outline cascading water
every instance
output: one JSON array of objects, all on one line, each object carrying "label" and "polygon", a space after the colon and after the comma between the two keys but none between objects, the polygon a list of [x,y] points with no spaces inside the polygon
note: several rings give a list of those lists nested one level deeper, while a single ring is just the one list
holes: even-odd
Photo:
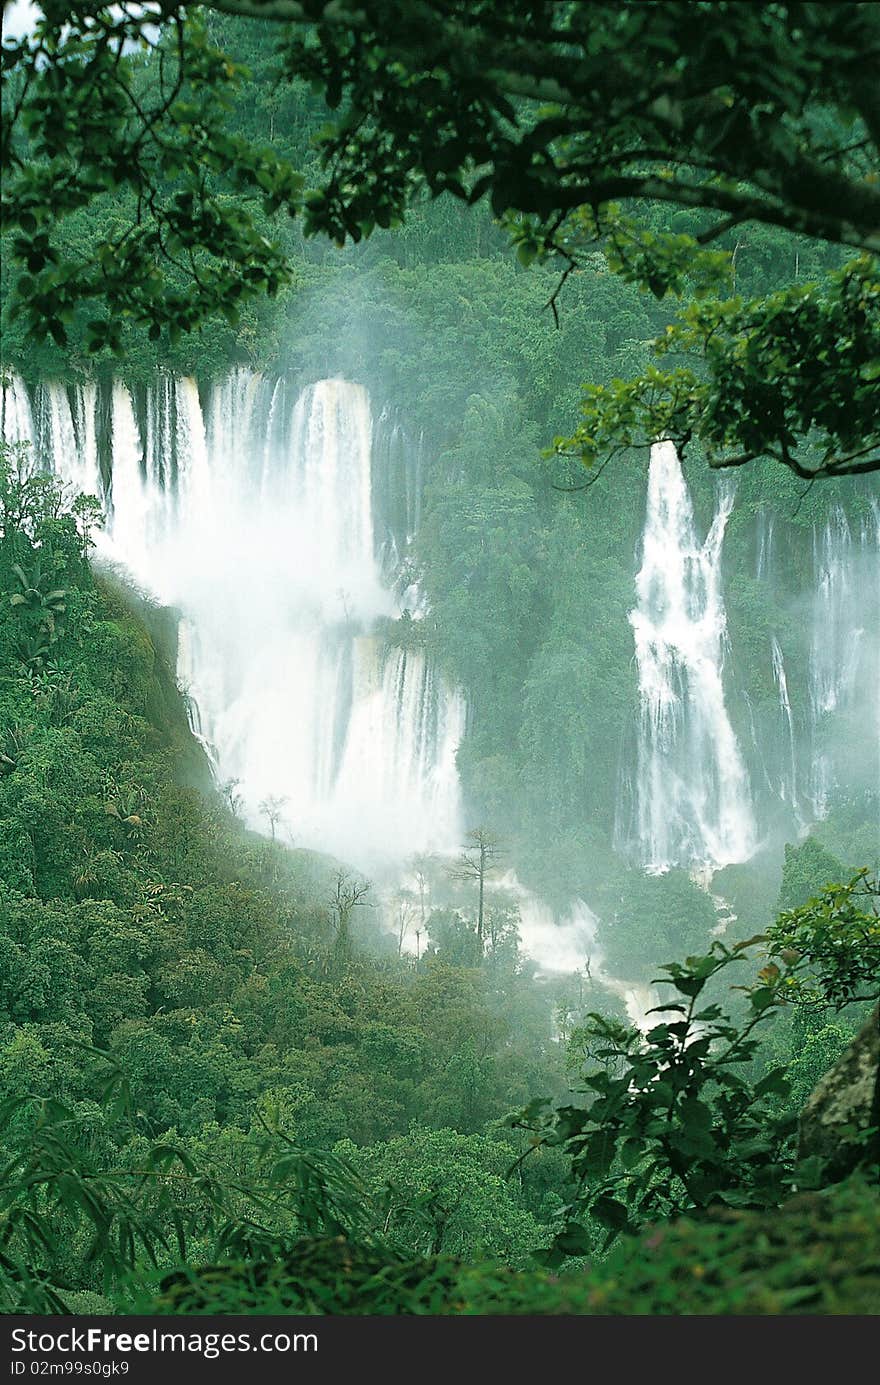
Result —
[{"label": "cascading water", "polygon": [[[465,704],[427,662],[417,636],[425,599],[413,582],[406,555],[419,520],[422,457],[390,410],[374,418],[365,391],[341,380],[324,380],[303,391],[240,369],[200,396],[195,382],[162,374],[146,389],[46,382],[30,391],[14,373],[3,381],[3,436],[9,442],[30,442],[37,465],[57,471],[73,488],[101,495],[109,516],[98,550],[157,600],[179,610],[178,676],[189,698],[193,727],[211,756],[219,779],[235,779],[252,825],[268,828],[261,804],[279,799],[283,834],[375,870],[418,851],[457,849],[462,841],[456,751],[464,730]],[[671,444],[652,449],[642,556],[632,621],[641,699],[631,772],[617,807],[617,844],[654,872],[679,864],[707,878],[715,866],[747,857],[779,805],[798,829],[826,812],[836,787],[880,789],[880,504],[869,502],[849,518],[837,507],[814,533],[814,589],[787,597],[772,513],[758,513],[755,549],[755,577],[799,616],[769,640],[765,704],[743,697],[743,744],[738,743],[725,701],[724,668],[727,638],[719,561],[733,493],[722,488],[707,539],[699,543],[689,492]],[[552,969],[582,955],[591,932],[577,912],[562,922],[525,894],[517,895],[526,947]],[[807,604],[806,649],[797,642]],[[807,678],[790,676],[805,655]],[[405,611],[416,618],[390,631]],[[753,803],[746,762],[757,786]]]},{"label": "cascading water", "polygon": [[830,520],[814,541],[817,589],[811,662],[811,696],[818,715],[834,711],[852,689],[857,671],[860,636],[864,633],[847,618],[851,611],[853,574],[851,568],[853,539],[845,514],[837,507]]},{"label": "cascading water", "polygon": [[756,576],[758,580],[766,580],[769,576],[771,571],[774,552],[774,521],[772,515],[768,516],[762,508],[758,513],[757,520],[756,567]]},{"label": "cascading water", "polygon": [[595,913],[583,899],[575,898],[566,911],[560,914],[523,886],[512,870],[499,879],[498,886],[516,902],[519,914],[519,934],[525,950],[540,961],[542,968],[549,972],[577,972],[585,969],[589,971],[591,960],[596,955],[596,937],[599,921]]},{"label": "cascading water", "polygon": [[637,605],[631,613],[639,675],[640,712],[636,753],[635,811],[636,847],[643,864],[655,872],[675,865],[716,866],[749,858],[755,847],[755,829],[745,764],[725,705],[723,670],[726,641],[726,621],[720,583],[721,548],[733,498],[730,488],[721,491],[715,516],[704,544],[698,541],[690,497],[674,445],[665,441],[652,447],[641,567],[636,579]]},{"label": "cascading water", "polygon": [[19,376],[14,373],[3,377],[2,392],[2,435],[4,442],[11,446],[24,443],[33,444],[35,433],[33,414],[30,398],[24,383]]},{"label": "cascading water", "polygon": [[109,520],[98,546],[102,556],[123,565],[138,586],[180,612],[178,677],[190,701],[194,729],[210,751],[219,779],[235,779],[249,821],[265,827],[261,805],[275,798],[285,831],[297,841],[372,867],[419,851],[457,847],[462,834],[455,754],[464,729],[465,704],[429,664],[410,627],[407,649],[394,647],[385,636],[402,609],[389,576],[384,522],[376,538],[373,418],[365,389],[341,380],[323,380],[294,396],[286,383],[238,370],[210,390],[204,410],[194,381],[164,375],[138,399],[118,380],[109,392],[109,463],[102,483],[96,443],[96,389],[40,385],[33,406],[19,381],[4,391],[7,438],[32,441],[39,460],[78,488],[104,496]]},{"label": "cascading water", "polygon": [[780,798],[791,806],[798,820],[802,822],[799,809],[798,762],[793,717],[783,654],[777,638],[773,636],[771,640],[771,654],[774,679],[778,693],[782,738],[787,750],[779,777],[778,792]]},{"label": "cascading water", "polygon": [[874,500],[855,532],[840,506],[835,508],[825,525],[814,534],[815,595],[813,603],[809,682],[811,758],[810,795],[814,815],[821,818],[827,810],[831,792],[842,781],[852,784],[867,780],[865,786],[880,792],[880,560],[880,503]]}]

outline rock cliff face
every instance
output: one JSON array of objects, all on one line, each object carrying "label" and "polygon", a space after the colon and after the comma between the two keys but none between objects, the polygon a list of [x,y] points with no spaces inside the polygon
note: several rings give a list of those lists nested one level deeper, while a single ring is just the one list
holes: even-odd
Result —
[{"label": "rock cliff face", "polygon": [[817,1155],[828,1162],[828,1175],[833,1178],[843,1178],[861,1164],[880,1160],[880,1007],[875,1007],[867,1022],[842,1058],[819,1082],[801,1113],[799,1131],[799,1154],[802,1158]]}]

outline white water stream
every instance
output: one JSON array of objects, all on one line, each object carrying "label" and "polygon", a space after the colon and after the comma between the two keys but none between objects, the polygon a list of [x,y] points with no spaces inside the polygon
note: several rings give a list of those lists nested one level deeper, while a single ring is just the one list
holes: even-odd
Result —
[{"label": "white water stream", "polygon": [[[219,781],[236,780],[249,822],[268,831],[267,800],[275,800],[281,839],[331,852],[371,872],[420,852],[457,852],[465,834],[455,756],[465,727],[465,702],[414,645],[396,648],[388,629],[405,608],[419,618],[425,597],[404,578],[402,560],[419,522],[423,457],[391,414],[375,415],[364,388],[339,379],[322,380],[304,389],[238,369],[202,393],[192,380],[162,374],[144,388],[46,382],[30,390],[14,373],[3,384],[3,436],[32,446],[35,462],[104,501],[109,522],[98,538],[98,556],[121,567],[129,580],[180,614],[178,677],[190,700],[194,728],[210,752]],[[688,488],[672,444],[653,447],[635,603],[630,615],[638,671],[639,713],[633,728],[631,802],[617,804],[617,842],[652,872],[680,865],[709,879],[714,868],[752,856],[762,833],[751,778],[769,762],[763,778],[798,830],[825,813],[835,787],[866,780],[880,787],[880,503],[856,524],[837,506],[814,532],[814,584],[795,613],[806,635],[807,677],[798,683],[781,633],[769,639],[767,681],[777,706],[773,753],[765,757],[768,720],[744,730],[725,671],[729,646],[721,557],[734,491],[722,484],[708,531],[700,538]],[[524,945],[548,970],[578,970],[593,947],[596,919],[581,900],[562,921],[514,883]],[[757,519],[757,578],[771,582],[784,549],[772,516]],[[630,1011],[644,1009],[648,998],[629,996]]]},{"label": "white water stream", "polygon": [[637,604],[631,615],[639,677],[640,717],[637,735],[635,798],[638,852],[650,870],[664,870],[674,865],[720,865],[749,858],[755,846],[755,828],[747,770],[726,706],[724,680],[727,629],[720,575],[721,548],[733,501],[732,489],[722,489],[710,530],[702,543],[698,538],[690,496],[674,446],[666,441],[652,448],[641,566],[636,578]]},{"label": "white water stream", "polygon": [[15,378],[6,392],[6,437],[33,443],[38,459],[75,487],[101,496],[109,510],[106,531],[98,537],[98,555],[121,566],[138,587],[181,614],[178,676],[193,709],[194,728],[207,746],[220,781],[236,779],[247,818],[256,826],[269,826],[260,804],[276,799],[279,835],[371,869],[420,851],[453,849],[463,834],[455,754],[464,729],[464,699],[438,675],[419,648],[399,649],[387,640],[388,625],[402,613],[389,568],[384,529],[374,512],[374,420],[366,390],[345,380],[322,380],[291,397],[285,383],[236,370],[201,399],[194,380],[162,376],[138,399],[119,381],[112,386],[104,445],[111,461],[103,481],[98,463],[95,387],[45,383],[32,400]]}]

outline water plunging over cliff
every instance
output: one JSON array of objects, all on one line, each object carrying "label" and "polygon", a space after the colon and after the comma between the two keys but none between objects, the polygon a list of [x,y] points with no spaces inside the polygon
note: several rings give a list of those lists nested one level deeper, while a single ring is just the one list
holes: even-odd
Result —
[{"label": "water plunging over cliff", "polygon": [[643,864],[656,871],[675,865],[714,866],[746,859],[754,850],[755,830],[746,767],[726,708],[723,676],[727,634],[720,578],[721,548],[733,498],[731,488],[721,490],[714,519],[704,543],[698,540],[690,497],[674,446],[666,441],[652,447],[641,566],[636,579],[637,605],[630,615],[638,666],[640,710],[637,737],[634,794],[635,848]]},{"label": "water plunging over cliff", "polygon": [[810,795],[814,816],[821,817],[827,810],[830,793],[841,784],[862,783],[880,793],[880,502],[874,500],[858,525],[852,524],[838,505],[825,524],[814,532],[815,595],[813,601],[809,678],[810,747],[811,756]]},{"label": "water plunging over cliff", "polygon": [[[404,601],[395,595],[394,522],[381,512],[395,479],[373,474],[374,457],[400,459],[402,443],[378,437],[366,390],[344,380],[323,380],[300,392],[247,371],[234,371],[201,399],[195,381],[165,376],[138,393],[115,381],[98,410],[96,387],[43,384],[31,399],[18,381],[6,390],[6,436],[32,442],[38,460],[78,488],[101,495],[108,509],[108,527],[97,543],[101,557],[120,563],[142,589],[181,612],[178,675],[193,707],[194,728],[209,748],[220,780],[236,779],[246,815],[255,826],[267,826],[260,804],[277,798],[281,835],[370,867],[422,850],[456,848],[462,834],[455,754],[464,729],[464,700],[443,681],[412,638],[407,649],[395,647],[388,635]],[[405,524],[415,511],[408,493],[399,506]]]},{"label": "water plunging over cliff", "polygon": [[[464,703],[426,660],[417,638],[426,597],[413,583],[406,557],[419,523],[423,462],[421,442],[408,437],[390,408],[376,415],[362,387],[327,379],[305,389],[238,369],[201,394],[194,381],[159,373],[149,385],[44,382],[31,388],[13,373],[3,387],[3,437],[31,443],[36,463],[105,500],[109,526],[97,536],[99,556],[121,564],[132,581],[181,612],[178,674],[190,696],[194,727],[211,752],[220,779],[238,779],[250,822],[267,829],[261,802],[284,798],[280,831],[305,845],[322,846],[374,871],[380,858],[399,859],[416,850],[458,848],[462,836],[455,757],[464,726]],[[837,791],[880,790],[880,507],[866,486],[846,512],[835,502],[815,528],[810,572],[809,534],[765,507],[756,512],[749,571],[773,621],[750,644],[737,681],[733,683],[720,559],[734,492],[720,485],[712,523],[701,541],[681,467],[670,443],[652,450],[643,538],[631,616],[640,693],[615,812],[617,846],[651,871],[678,865],[703,873],[746,857],[775,832],[798,833],[827,812]],[[394,621],[405,608],[417,618],[394,634]]]},{"label": "water plunging over cliff", "polygon": [[782,758],[777,790],[779,798],[791,807],[799,823],[803,823],[799,802],[799,779],[797,750],[792,709],[783,654],[776,635],[771,638],[771,650],[773,675],[778,695],[780,723],[779,731],[786,750]]}]

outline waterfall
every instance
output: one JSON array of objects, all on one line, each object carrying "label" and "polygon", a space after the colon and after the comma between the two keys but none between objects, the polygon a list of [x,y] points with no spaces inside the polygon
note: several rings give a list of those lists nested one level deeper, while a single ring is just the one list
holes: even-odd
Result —
[{"label": "waterfall", "polygon": [[576,973],[589,968],[591,960],[596,954],[596,935],[599,921],[595,913],[583,899],[575,898],[564,913],[560,914],[522,885],[513,871],[508,871],[497,881],[497,888],[506,893],[515,901],[519,915],[518,931],[525,950],[545,972]]},{"label": "waterfall", "polygon": [[773,673],[778,695],[783,739],[787,747],[787,764],[783,766],[779,779],[779,795],[782,800],[790,805],[801,822],[798,807],[798,777],[796,744],[791,704],[783,654],[776,636],[771,639],[771,650]]},{"label": "waterfall", "polygon": [[841,508],[836,506],[825,524],[814,532],[813,554],[815,574],[809,671],[810,730],[812,769],[809,792],[814,815],[820,819],[827,812],[832,791],[841,783],[860,783],[880,794],[880,561],[880,504],[874,499],[856,533]]},{"label": "waterfall", "polygon": [[12,446],[22,443],[32,443],[35,435],[33,413],[29,396],[24,383],[17,374],[4,375],[2,391],[2,434],[4,442]]},{"label": "waterfall", "polygon": [[666,441],[652,447],[641,567],[636,578],[637,605],[629,615],[635,638],[640,704],[636,752],[636,826],[638,855],[649,869],[662,870],[674,865],[715,866],[747,859],[755,848],[755,831],[746,769],[725,704],[723,670],[726,641],[726,620],[720,582],[721,548],[733,498],[729,486],[720,491],[716,512],[704,543],[698,541],[690,497],[674,446]]},{"label": "waterfall", "polygon": [[774,520],[772,514],[768,516],[763,508],[758,512],[757,527],[757,541],[756,576],[758,580],[767,580],[771,571],[774,548]]},{"label": "waterfall", "polygon": [[[146,458],[131,396],[124,384],[113,382],[110,403],[110,453],[112,458],[107,533],[102,537],[99,550],[103,555],[122,560],[139,585],[148,585],[156,599],[170,601],[172,593],[164,591],[164,569],[154,561],[166,537],[166,499],[161,478],[157,473],[155,449],[151,448]],[[62,465],[56,457],[55,469],[61,473]]]},{"label": "waterfall", "polygon": [[[2,424],[5,441],[30,442],[35,466],[54,469],[72,488],[99,495],[108,513],[108,527],[96,537],[99,558],[120,565],[137,587],[180,613],[178,678],[189,699],[192,721],[221,779],[237,779],[249,822],[265,827],[259,804],[270,797],[285,798],[286,832],[303,845],[322,847],[358,862],[460,845],[461,833],[456,751],[464,730],[465,703],[427,661],[416,637],[426,601],[406,561],[418,525],[424,450],[422,441],[408,437],[393,407],[375,413],[364,389],[343,380],[322,380],[306,388],[238,368],[201,393],[195,382],[162,372],[147,386],[47,381],[30,388],[12,372],[2,382]],[[733,492],[722,485],[706,539],[698,534],[688,489],[672,445],[652,448],[642,549],[631,620],[638,668],[639,710],[631,747],[624,750],[616,815],[617,845],[652,871],[679,864],[695,870],[746,859],[769,823],[781,820],[780,800],[797,827],[826,814],[837,789],[880,792],[880,506],[866,487],[848,513],[835,503],[815,529],[807,591],[785,590],[780,531],[769,508],[758,512],[752,572],[774,592],[770,607],[786,617],[770,634],[763,680],[769,698],[753,708],[744,689],[735,732],[725,690],[726,622],[720,568]],[[398,636],[388,627],[406,610],[415,620]]]},{"label": "waterfall", "polygon": [[814,555],[817,577],[810,673],[812,702],[817,716],[836,710],[852,690],[858,666],[859,644],[863,631],[848,618],[852,611],[854,574],[852,570],[853,538],[844,512],[837,506],[820,536],[814,537]]},{"label": "waterfall", "polygon": [[392,839],[413,836],[415,840],[458,846],[461,834],[458,807],[455,753],[464,730],[464,704],[462,698],[448,695],[421,651],[379,650],[374,640],[359,678],[356,672],[356,693],[350,727],[335,787],[332,810],[338,821],[351,821],[351,832],[371,808],[371,799],[376,793],[384,806],[383,830]]},{"label": "waterfall", "polygon": [[[163,374],[136,396],[119,380],[106,390],[102,415],[94,384],[67,388],[51,381],[36,388],[33,406],[19,380],[4,389],[4,435],[33,442],[38,463],[104,499],[109,521],[98,541],[99,557],[121,566],[139,589],[179,611],[178,678],[190,706],[193,729],[207,748],[219,780],[236,779],[247,818],[254,827],[267,827],[261,805],[271,798],[281,801],[280,835],[371,868],[420,851],[455,848],[462,836],[456,754],[464,729],[465,701],[433,668],[421,648],[397,649],[386,633],[403,608],[382,551],[386,525],[381,506],[394,481],[374,474],[375,460],[401,455],[405,443],[398,425],[392,448],[378,432],[365,389],[340,379],[322,380],[303,390],[238,369],[212,387],[203,402],[195,381]],[[110,462],[103,485],[98,462],[99,415],[105,418]],[[408,520],[416,511],[408,491],[397,502]]]}]

